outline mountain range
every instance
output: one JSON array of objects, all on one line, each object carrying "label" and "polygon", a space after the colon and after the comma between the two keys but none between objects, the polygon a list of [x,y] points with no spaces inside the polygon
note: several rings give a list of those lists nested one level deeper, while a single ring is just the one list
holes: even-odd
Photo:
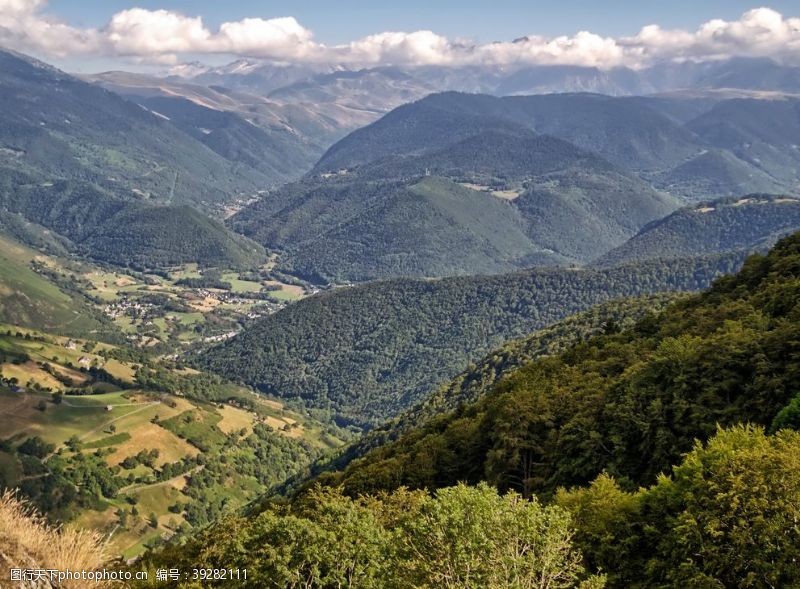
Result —
[{"label": "mountain range", "polygon": [[[79,80],[42,63],[16,54],[0,51],[0,205],[7,212],[17,214],[64,237],[64,244],[98,258],[151,267],[180,262],[193,262],[245,266],[264,253],[259,246],[233,234],[217,221],[208,221],[200,211],[219,214],[237,201],[250,199],[271,181],[261,168],[251,167],[235,148],[221,156],[187,130],[108,91]],[[244,137],[258,154],[258,145],[269,140],[244,128]],[[198,242],[213,244],[211,256],[195,247]],[[225,131],[237,138],[243,131],[241,126]],[[142,228],[155,222],[160,228],[151,226],[143,235]],[[194,235],[194,241],[181,239],[180,236]]]},{"label": "mountain range", "polygon": [[503,96],[571,92],[590,92],[611,95],[642,95],[684,90],[739,90],[757,92],[800,93],[800,67],[782,64],[768,58],[733,58],[725,60],[705,62],[660,63],[638,70],[622,67],[607,69],[576,66],[526,66],[510,67],[452,66],[382,67],[353,70],[342,67],[282,65],[251,59],[238,60],[223,67],[209,67],[197,64],[173,68],[173,78],[208,85],[216,85],[260,95],[278,95],[290,88],[306,96],[335,93],[334,88],[369,90],[398,86],[408,93],[407,101],[428,93],[450,90]]},{"label": "mountain range", "polygon": [[438,276],[452,274],[493,273],[536,265],[562,265],[586,260],[623,242],[649,221],[660,218],[680,206],[677,200],[654,189],[598,156],[559,139],[489,120],[462,139],[456,134],[446,134],[454,142],[422,155],[406,155],[401,150],[343,174],[319,172],[326,160],[305,180],[274,192],[231,218],[229,226],[270,248],[282,250],[281,268],[312,279],[328,281],[359,281],[396,276]]},{"label": "mountain range", "polygon": [[[363,69],[242,60],[219,68],[186,63],[165,77],[118,72],[73,76],[15,52],[0,51],[0,498],[0,573],[22,550],[25,529],[64,540],[75,529],[90,529],[134,569],[246,570],[248,586],[481,587],[529,586],[541,554],[564,587],[796,586],[800,471],[800,399],[797,395],[800,309],[800,69],[762,58],[661,64],[642,69],[562,67],[386,67]],[[18,501],[31,501],[60,528],[49,528]],[[39,553],[22,564],[59,568]]]},{"label": "mountain range", "polygon": [[632,98],[582,94],[498,97],[450,92],[430,96],[398,108],[334,144],[302,180],[272,191],[228,220],[229,227],[280,253],[280,269],[316,282],[354,282],[400,276],[432,276],[501,272],[530,266],[584,264],[619,246],[646,226],[688,203],[755,193],[798,194],[799,152],[788,144],[795,125],[800,124],[800,101],[732,99],[712,103],[675,98]]}]

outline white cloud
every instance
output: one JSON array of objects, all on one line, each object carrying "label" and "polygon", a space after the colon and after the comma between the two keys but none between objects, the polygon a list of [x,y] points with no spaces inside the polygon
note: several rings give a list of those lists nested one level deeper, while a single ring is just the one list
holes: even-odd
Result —
[{"label": "white cloud", "polygon": [[292,17],[269,19],[249,18],[236,22],[223,23],[213,42],[217,51],[248,56],[261,56],[276,59],[309,59],[318,50],[318,46],[312,41],[313,32],[304,28]]},{"label": "white cloud", "polygon": [[702,25],[693,33],[680,30],[664,30],[656,25],[645,27],[636,36],[621,39],[620,43],[625,49],[628,56],[644,62],[660,59],[675,59],[706,60],[737,56],[768,56],[800,64],[800,18],[786,18],[776,11],[768,8],[757,8],[746,12],[737,21],[712,20]]},{"label": "white cloud", "polygon": [[78,53],[84,53],[99,49],[96,31],[79,29],[42,14],[42,10],[47,4],[47,0],[0,0],[0,44],[24,51],[28,50],[55,56],[62,57]]},{"label": "white cloud", "polygon": [[512,41],[479,45],[447,38],[427,30],[412,32],[381,32],[346,44],[330,46],[315,41],[313,33],[291,17],[267,19],[251,18],[223,23],[216,31],[207,27],[201,18],[166,10],[129,9],[116,13],[104,27],[97,29],[80,29],[47,15],[47,0],[0,0],[0,43],[20,50],[58,57],[81,55],[97,57],[118,57],[153,63],[174,63],[185,56],[207,54],[265,58],[278,61],[366,66],[391,64],[410,65],[453,65],[486,64],[505,66],[528,64],[586,65],[607,68],[623,65],[639,67],[661,60],[708,60],[734,56],[768,56],[800,64],[800,18],[785,17],[770,8],[758,8],[745,12],[737,21],[711,20],[694,31],[664,29],[650,24],[633,36],[617,38],[603,37],[584,30],[574,35],[549,38],[533,35]]},{"label": "white cloud", "polygon": [[201,17],[189,17],[173,12],[165,10],[152,11],[139,8],[135,8],[116,13],[101,33],[104,39],[117,55],[144,56],[186,53],[208,45],[212,35],[204,26]]}]

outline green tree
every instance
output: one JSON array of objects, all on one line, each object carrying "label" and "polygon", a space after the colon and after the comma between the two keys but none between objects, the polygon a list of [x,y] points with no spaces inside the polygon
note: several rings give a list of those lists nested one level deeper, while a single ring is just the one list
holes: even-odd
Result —
[{"label": "green tree", "polygon": [[706,444],[698,443],[669,476],[661,476],[654,486],[631,493],[624,492],[608,475],[600,475],[590,487],[557,492],[556,503],[572,512],[577,529],[576,543],[585,553],[588,565],[608,571],[610,586],[639,588],[659,586],[768,588],[797,586],[800,581],[800,526],[800,433],[783,429],[773,436],[766,435],[761,427],[741,425],[721,430]]},{"label": "green tree", "polygon": [[792,399],[788,405],[777,414],[771,425],[770,430],[771,432],[775,432],[781,429],[788,428],[796,430],[800,430],[800,395],[797,395]]},{"label": "green tree", "polygon": [[670,478],[664,477],[645,497],[645,505],[653,511],[655,520],[667,524],[669,531],[658,545],[659,562],[653,567],[671,583],[689,586],[788,587],[800,584],[800,475],[800,433],[784,429],[773,436],[767,436],[761,427],[737,426],[727,430],[722,430],[705,446],[698,443]]},{"label": "green tree", "polygon": [[567,511],[558,507],[544,507],[536,501],[527,501],[514,492],[501,497],[494,488],[483,483],[475,487],[460,485],[438,491],[434,499],[424,502],[418,515],[403,524],[398,540],[403,546],[408,586],[475,588],[565,588],[583,586],[601,587],[604,579],[596,577],[582,581],[585,576],[581,553],[573,547],[571,521]]}]

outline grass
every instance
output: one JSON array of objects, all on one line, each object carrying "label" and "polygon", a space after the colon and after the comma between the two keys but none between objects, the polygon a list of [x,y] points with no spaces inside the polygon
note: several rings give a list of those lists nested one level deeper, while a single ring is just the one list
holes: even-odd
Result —
[{"label": "grass", "polygon": [[238,278],[238,273],[226,273],[222,275],[222,280],[231,284],[233,292],[239,293],[254,292],[260,292],[262,289],[262,285],[257,282],[242,280]]},{"label": "grass", "polygon": [[127,457],[136,455],[139,451],[155,449],[160,453],[156,463],[159,467],[168,462],[175,462],[187,456],[195,456],[200,452],[193,446],[173,433],[148,421],[126,429],[130,436],[129,440],[115,445],[115,451],[106,458],[109,465],[119,464]]},{"label": "grass", "polygon": [[20,365],[7,363],[0,365],[0,372],[6,379],[16,378],[21,385],[27,385],[28,382],[32,382],[48,388],[56,390],[64,390],[64,385],[51,375],[39,367],[35,362],[30,361]]},{"label": "grass", "polygon": [[[48,442],[60,445],[73,436],[81,437],[94,430],[101,430],[111,421],[137,410],[137,406],[127,406],[128,400],[123,398],[120,393],[81,397],[66,397],[60,406],[47,402],[50,398],[50,394],[23,393],[14,393],[0,388],[0,439],[15,436],[38,436]],[[36,408],[38,403],[43,400],[47,403],[45,411],[41,411]],[[107,412],[107,405],[112,405],[112,410]]]},{"label": "grass", "polygon": [[95,449],[104,448],[121,444],[127,441],[131,440],[131,434],[127,432],[123,432],[108,436],[92,442],[84,443],[82,447],[85,449]]},{"label": "grass", "polygon": [[226,434],[237,432],[245,428],[249,435],[252,431],[256,415],[250,412],[227,405],[218,410],[222,416],[222,420],[219,422],[217,427]]},{"label": "grass", "polygon": [[[0,496],[0,578],[9,580],[11,568],[28,569],[54,569],[62,571],[99,570],[110,563],[103,538],[99,533],[83,530],[56,528],[47,524],[41,516],[26,503],[19,500],[13,493],[7,492]],[[66,589],[85,587],[85,581],[67,581],[60,585]],[[92,585],[99,588],[111,586],[101,582]]]},{"label": "grass", "polygon": [[4,237],[0,237],[0,320],[13,322],[24,326],[66,333],[86,333],[101,326],[88,312],[88,305],[83,305],[72,296],[62,291],[45,277],[35,272],[31,267],[33,260],[45,257],[34,251]]},{"label": "grass", "polygon": [[201,278],[197,263],[191,263],[185,265],[170,272],[170,276],[175,282],[181,279],[190,278]]},{"label": "grass", "polygon": [[225,435],[218,429],[217,424],[222,420],[222,416],[215,411],[198,407],[161,422],[163,427],[195,446],[202,451],[206,449],[214,451],[219,450],[225,441]]},{"label": "grass", "polygon": [[159,514],[164,514],[169,513],[167,508],[176,502],[185,500],[184,496],[174,488],[166,484],[159,485],[151,485],[131,494],[137,497],[137,508],[142,515],[147,516],[152,512]]},{"label": "grass", "polygon": [[288,290],[284,288],[284,289],[277,291],[269,291],[269,296],[274,299],[281,301],[293,301],[298,300],[304,296],[302,294],[292,290]]}]

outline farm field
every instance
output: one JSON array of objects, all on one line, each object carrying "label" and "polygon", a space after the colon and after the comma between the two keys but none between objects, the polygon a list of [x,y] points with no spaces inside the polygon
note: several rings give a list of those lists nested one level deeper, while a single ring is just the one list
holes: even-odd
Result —
[{"label": "farm field", "polygon": [[[275,401],[189,368],[166,364],[154,356],[140,358],[127,349],[83,339],[56,335],[0,323],[0,486],[20,487],[57,520],[72,526],[97,530],[110,537],[110,545],[119,555],[130,559],[164,538],[188,531],[225,511],[249,502],[321,453],[345,443],[334,430]],[[214,390],[220,401],[193,397],[208,390]]]},{"label": "farm field", "polygon": [[[132,390],[77,397],[65,395],[59,404],[53,403],[49,393],[35,391],[15,392],[0,386],[0,438],[5,445],[0,451],[0,476],[7,484],[24,484],[26,477],[20,454],[12,452],[25,440],[35,436],[51,446],[50,455],[74,468],[82,455],[98,457],[120,483],[115,495],[96,502],[92,508],[81,508],[67,524],[82,529],[93,529],[109,535],[112,548],[125,558],[135,557],[154,541],[191,528],[190,520],[199,525],[198,514],[187,517],[186,510],[203,511],[190,506],[202,503],[221,504],[223,497],[226,508],[232,509],[254,499],[266,490],[264,481],[246,472],[226,471],[223,479],[201,480],[202,472],[215,472],[225,464],[219,462],[222,457],[253,464],[256,442],[276,447],[277,454],[297,453],[301,460],[310,460],[315,453],[334,447],[343,442],[323,433],[323,427],[274,403],[255,403],[255,411],[225,404],[200,402],[152,391]],[[45,457],[43,463],[48,466],[52,461]]]},{"label": "farm field", "polygon": [[172,341],[184,346],[216,341],[238,331],[244,323],[280,309],[288,303],[303,298],[307,294],[303,287],[261,277],[258,273],[221,272],[214,270],[200,270],[195,263],[174,268],[167,274],[144,274],[92,269],[82,275],[87,294],[102,302],[101,309],[132,341],[145,346]]},{"label": "farm field", "polygon": [[174,535],[185,533],[260,496],[324,452],[342,445],[349,434],[239,387],[181,365],[180,355],[232,336],[250,322],[309,294],[302,286],[284,283],[271,276],[269,265],[250,273],[198,269],[193,263],[158,274],[144,273],[41,253],[0,236],[0,440],[0,487],[17,488],[56,523],[106,534],[112,551],[127,560]]}]

